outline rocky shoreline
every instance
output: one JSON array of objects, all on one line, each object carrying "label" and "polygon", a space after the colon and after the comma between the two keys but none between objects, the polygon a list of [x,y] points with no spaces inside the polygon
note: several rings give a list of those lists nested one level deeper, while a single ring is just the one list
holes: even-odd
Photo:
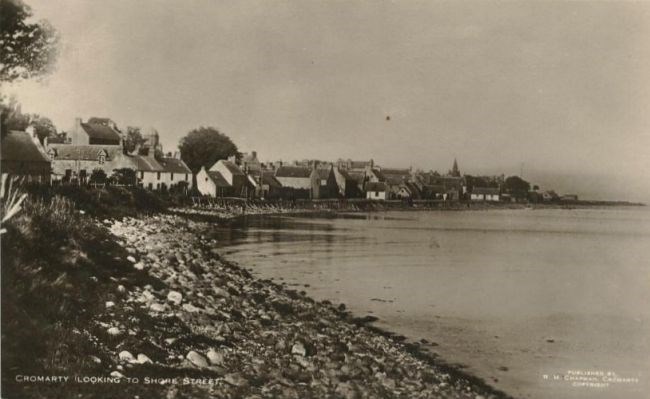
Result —
[{"label": "rocky shoreline", "polygon": [[115,281],[115,293],[106,304],[106,313],[96,318],[96,328],[103,331],[105,350],[111,356],[105,362],[114,378],[138,378],[140,382],[149,381],[165,392],[167,398],[188,397],[258,398],[267,397],[300,398],[362,398],[393,397],[416,398],[508,398],[506,394],[496,391],[478,379],[437,361],[413,344],[408,344],[367,324],[371,320],[356,319],[346,311],[327,302],[315,302],[303,292],[296,292],[273,282],[254,278],[244,269],[221,260],[213,249],[215,242],[208,238],[209,224],[173,215],[160,215],[104,222],[129,254],[127,258],[136,272],[153,278],[152,283],[141,286]]}]

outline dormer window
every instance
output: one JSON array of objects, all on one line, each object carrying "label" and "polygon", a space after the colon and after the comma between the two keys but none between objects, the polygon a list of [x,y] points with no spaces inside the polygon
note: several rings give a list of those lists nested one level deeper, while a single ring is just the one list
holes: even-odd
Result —
[{"label": "dormer window", "polygon": [[48,154],[48,155],[50,159],[54,159],[56,156],[56,151],[54,149],[50,149],[47,154]]}]

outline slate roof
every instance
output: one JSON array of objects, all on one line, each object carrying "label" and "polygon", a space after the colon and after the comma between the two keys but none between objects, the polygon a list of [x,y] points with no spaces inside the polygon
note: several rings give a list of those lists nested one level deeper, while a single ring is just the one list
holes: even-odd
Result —
[{"label": "slate roof", "polygon": [[392,185],[399,185],[405,182],[405,176],[399,175],[384,175],[384,178],[386,182]]},{"label": "slate roof", "polygon": [[418,198],[421,194],[421,191],[419,187],[415,184],[411,182],[405,182],[404,184],[409,190],[413,196],[417,196]]},{"label": "slate roof", "polygon": [[410,170],[408,169],[397,169],[381,168],[380,172],[384,175],[397,175],[406,176],[411,174]]},{"label": "slate roof", "polygon": [[371,162],[369,161],[351,161],[350,163],[350,167],[353,169],[362,169],[366,167],[366,166],[370,166]]},{"label": "slate roof", "polygon": [[111,122],[110,118],[102,117],[91,117],[88,119],[88,123],[97,124],[105,124],[105,125]]},{"label": "slate roof", "polygon": [[330,174],[330,168],[324,169],[319,168],[315,170],[319,179],[328,179]]},{"label": "slate roof", "polygon": [[49,147],[48,152],[53,149],[55,153],[54,160],[97,160],[100,152],[103,151],[107,153],[107,160],[111,160],[119,156],[122,152],[122,148],[113,146],[87,145],[55,144],[47,146]]},{"label": "slate roof", "polygon": [[269,187],[273,187],[278,188],[282,187],[281,183],[270,173],[266,173],[262,174],[263,184],[269,185]]},{"label": "slate roof", "polygon": [[353,180],[349,173],[345,170],[341,168],[337,168],[338,173],[346,180]]},{"label": "slate roof", "polygon": [[362,183],[365,177],[365,176],[364,172],[352,172],[348,171],[346,172],[348,177],[358,183]]},{"label": "slate roof", "polygon": [[[100,123],[95,123],[90,122],[86,123],[81,123],[81,125],[84,130],[88,135],[90,140],[97,141],[101,141],[104,143],[112,143],[119,144],[121,139],[120,134],[107,125]],[[91,121],[96,118],[91,118],[90,121]]]},{"label": "slate roof", "polygon": [[472,194],[477,194],[482,195],[486,194],[491,195],[496,195],[500,194],[500,192],[499,188],[487,187],[474,187],[472,190]]},{"label": "slate roof", "polygon": [[29,135],[29,134],[23,131],[11,131],[2,139],[1,146],[1,160],[6,161],[29,162],[45,162],[50,163],[50,161],[45,154],[43,154],[36,144]]},{"label": "slate roof", "polygon": [[155,172],[164,170],[163,166],[160,163],[159,164],[155,158],[147,156],[136,155],[131,157],[131,158],[136,166],[136,171],[148,171]]},{"label": "slate roof", "polygon": [[159,162],[165,172],[172,173],[188,174],[192,173],[191,171],[183,161],[179,159],[174,158],[164,157]]},{"label": "slate roof", "polygon": [[221,162],[233,175],[234,176],[239,175],[243,176],[244,174],[239,167],[232,162],[230,161],[225,160],[221,160],[217,162]]},{"label": "slate roof", "polygon": [[384,183],[380,182],[377,183],[369,182],[366,186],[365,192],[375,192],[380,191],[378,192],[386,191],[386,186]]},{"label": "slate roof", "polygon": [[382,172],[380,170],[376,169],[372,169],[372,173],[381,181],[385,181],[386,179]]},{"label": "slate roof", "polygon": [[311,169],[305,167],[293,166],[281,166],[276,170],[275,175],[277,177],[305,178],[309,178],[311,175]]},{"label": "slate roof", "polygon": [[217,187],[232,187],[223,176],[220,172],[216,171],[207,171],[208,176],[210,177]]}]

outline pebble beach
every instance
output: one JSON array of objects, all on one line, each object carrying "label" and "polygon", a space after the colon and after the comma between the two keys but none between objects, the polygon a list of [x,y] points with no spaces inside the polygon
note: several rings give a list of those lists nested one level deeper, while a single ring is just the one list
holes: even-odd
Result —
[{"label": "pebble beach", "polygon": [[106,302],[106,312],[95,319],[96,328],[103,331],[103,342],[98,342],[112,358],[106,362],[113,378],[137,377],[141,383],[157,384],[169,398],[183,397],[190,392],[196,397],[251,398],[275,397],[290,398],[462,398],[481,399],[510,397],[493,389],[478,379],[455,369],[419,350],[418,345],[373,327],[372,319],[356,317],[345,310],[345,305],[314,301],[305,294],[269,280],[255,279],[244,267],[221,260],[209,235],[210,222],[190,220],[175,214],[103,221],[129,255],[126,259],[138,273],[152,278],[152,284],[134,285],[116,278],[112,300]]}]

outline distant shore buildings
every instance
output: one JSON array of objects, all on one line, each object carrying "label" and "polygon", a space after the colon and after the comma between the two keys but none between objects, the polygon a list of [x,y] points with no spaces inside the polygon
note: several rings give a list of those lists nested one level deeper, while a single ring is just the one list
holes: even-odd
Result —
[{"label": "distant shore buildings", "polygon": [[[383,201],[389,200],[478,201],[484,202],[557,201],[578,201],[576,194],[560,196],[551,190],[541,191],[536,187],[531,190],[528,186],[512,190],[504,176],[477,176],[463,175],[455,158],[447,174],[410,168],[386,168],[371,160],[339,159],[335,161],[314,160],[261,162],[255,150],[227,160],[220,160],[208,168],[202,168],[196,175],[196,191],[205,196],[277,199],[340,199],[353,198]],[[27,177],[32,180],[57,184],[95,184],[102,183],[119,173],[133,176],[132,184],[151,190],[176,190],[187,192],[193,188],[193,174],[177,153],[164,155],[158,132],[152,128],[144,130],[142,143],[130,152],[126,150],[125,141],[126,136],[110,118],[91,117],[85,122],[77,118],[67,138],[60,137],[40,143],[33,131],[7,133],[2,140],[2,173]]]}]

